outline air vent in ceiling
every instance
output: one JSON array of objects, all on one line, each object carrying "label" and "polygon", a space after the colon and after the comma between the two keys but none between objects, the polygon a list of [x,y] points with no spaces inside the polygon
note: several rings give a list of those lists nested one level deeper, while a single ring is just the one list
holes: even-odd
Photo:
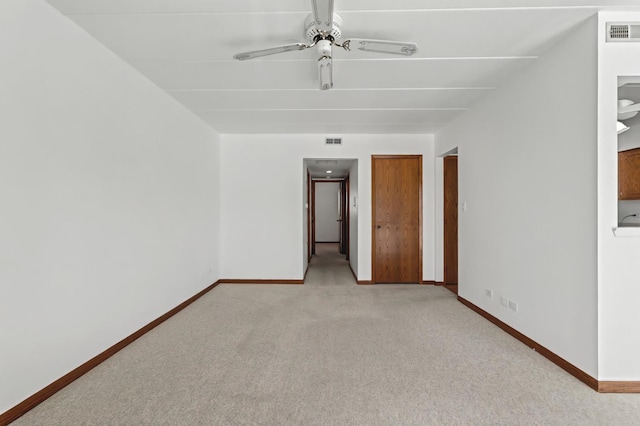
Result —
[{"label": "air vent in ceiling", "polygon": [[340,138],[326,138],[326,144],[333,145],[341,145],[342,143],[342,139]]},{"label": "air vent in ceiling", "polygon": [[606,30],[607,32],[606,37],[606,42],[640,42],[640,22],[628,23],[616,22],[618,23],[606,23]]}]

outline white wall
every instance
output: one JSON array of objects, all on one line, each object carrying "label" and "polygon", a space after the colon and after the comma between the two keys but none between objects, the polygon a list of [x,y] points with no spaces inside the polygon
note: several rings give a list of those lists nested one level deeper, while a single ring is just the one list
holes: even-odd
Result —
[{"label": "white wall", "polygon": [[349,235],[349,262],[353,271],[358,271],[358,236],[359,230],[358,217],[359,204],[358,169],[358,161],[355,160],[349,171],[349,181],[350,185],[349,190]]},{"label": "white wall", "polygon": [[328,182],[316,181],[315,186],[315,223],[316,229],[315,238],[316,242],[338,242],[340,239],[340,232],[338,208],[338,195],[340,187],[340,183],[336,182]]},{"label": "white wall", "polygon": [[598,31],[599,54],[598,131],[598,252],[599,284],[598,288],[599,336],[599,380],[623,380],[636,381],[640,380],[640,318],[639,302],[640,294],[640,237],[615,237],[611,229],[617,226],[617,145],[616,128],[617,76],[640,76],[640,43],[605,43],[605,25],[607,21],[618,22],[640,21],[640,12],[603,12],[599,14]]},{"label": "white wall", "polygon": [[[325,135],[301,134],[280,134],[275,135],[221,135],[221,145],[222,213],[222,243],[224,250],[221,255],[222,276],[226,278],[249,279],[302,279],[304,271],[300,259],[303,248],[303,214],[299,206],[303,204],[302,189],[306,184],[299,170],[304,158],[345,158],[358,160],[357,180],[359,189],[357,275],[360,280],[371,280],[371,154],[423,154],[424,235],[423,250],[424,265],[423,276],[425,280],[433,280],[434,266],[433,223],[433,135],[344,135],[342,146],[327,146],[324,142]],[[269,170],[256,177],[269,164]]]},{"label": "white wall", "polygon": [[[459,294],[593,376],[597,376],[597,337],[596,164],[596,139],[597,49],[594,18],[583,24],[554,46],[527,69],[510,79],[464,114],[436,134],[436,155],[459,146]],[[519,312],[509,310],[500,304],[500,295],[519,303]],[[492,300],[484,295],[486,287],[495,291]],[[468,207],[468,212],[461,211],[464,201]]]},{"label": "white wall", "polygon": [[219,188],[218,166],[219,148],[214,131],[44,2],[39,0],[3,0],[0,4],[0,193],[2,203],[0,227],[0,331],[3,343],[0,353],[0,413],[5,411],[208,286],[218,278]]}]

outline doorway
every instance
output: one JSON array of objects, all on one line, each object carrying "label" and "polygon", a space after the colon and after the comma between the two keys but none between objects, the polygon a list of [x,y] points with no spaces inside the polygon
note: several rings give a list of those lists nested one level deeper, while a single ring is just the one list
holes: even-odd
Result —
[{"label": "doorway", "polygon": [[348,174],[345,179],[341,181],[338,198],[339,204],[340,237],[339,244],[339,252],[345,256],[347,261],[349,260],[349,249],[350,219],[349,221],[350,213],[349,199],[350,187],[350,180]]},{"label": "doorway", "polygon": [[390,155],[388,156],[372,156],[372,283],[422,283],[422,155]]},{"label": "doorway", "polygon": [[[305,269],[313,262],[317,262],[314,257],[329,250],[335,250],[337,255],[347,261],[352,270],[358,266],[352,264],[353,252],[357,253],[357,238],[352,234],[357,227],[357,213],[355,196],[357,196],[357,159],[303,159],[304,175],[306,180],[304,200],[305,206],[304,254]],[[353,195],[354,199],[353,207],[349,201]]]},{"label": "doorway", "polygon": [[[314,179],[312,182],[313,187],[312,194],[312,203],[313,207],[312,216],[313,229],[312,231],[313,239],[313,244],[326,243],[334,243],[342,254],[343,222],[343,216],[342,207],[344,206],[343,193],[344,180],[340,179]],[[315,246],[313,252],[315,255]]]}]

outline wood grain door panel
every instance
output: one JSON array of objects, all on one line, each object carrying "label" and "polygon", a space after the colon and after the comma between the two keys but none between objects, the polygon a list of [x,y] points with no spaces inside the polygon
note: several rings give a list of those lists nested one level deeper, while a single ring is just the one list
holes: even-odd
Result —
[{"label": "wood grain door panel", "polygon": [[422,229],[421,219],[422,213],[421,199],[422,185],[421,156],[372,156],[373,222],[373,281],[383,283],[421,283],[422,267],[421,241]]},{"label": "wood grain door panel", "polygon": [[618,152],[618,178],[619,200],[636,200],[640,199],[640,148],[639,148]]},{"label": "wood grain door panel", "polygon": [[444,211],[443,215],[444,221],[444,284],[458,284],[458,160],[456,156],[444,157],[443,165],[444,197]]}]

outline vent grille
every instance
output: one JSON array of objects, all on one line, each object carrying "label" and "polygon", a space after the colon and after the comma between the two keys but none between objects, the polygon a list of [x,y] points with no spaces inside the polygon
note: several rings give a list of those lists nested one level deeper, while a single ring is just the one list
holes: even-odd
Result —
[{"label": "vent grille", "polygon": [[607,23],[606,31],[607,29],[606,40],[608,42],[640,42],[640,23]]},{"label": "vent grille", "polygon": [[341,145],[342,143],[342,139],[340,138],[326,138],[326,139],[325,143],[329,145]]},{"label": "vent grille", "polygon": [[609,37],[612,39],[625,39],[629,38],[629,26],[627,25],[611,25],[611,26],[609,30]]}]

